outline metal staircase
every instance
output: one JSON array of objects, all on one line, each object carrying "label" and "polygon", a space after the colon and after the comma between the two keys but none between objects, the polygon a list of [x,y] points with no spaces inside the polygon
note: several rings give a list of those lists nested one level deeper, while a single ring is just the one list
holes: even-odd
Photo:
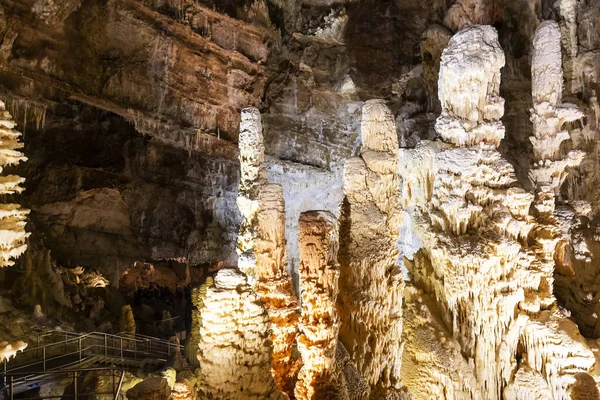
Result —
[{"label": "metal staircase", "polygon": [[112,391],[106,393],[107,399],[117,399],[124,370],[148,367],[157,367],[165,363],[173,352],[182,350],[182,346],[160,339],[143,335],[119,334],[114,335],[98,332],[82,334],[62,331],[50,331],[22,339],[30,345],[12,360],[4,362],[2,374],[2,386],[0,390],[4,398],[13,400],[17,394],[56,380],[73,379],[73,394],[67,394],[61,398],[75,398],[82,397],[84,393],[78,392],[78,381],[82,374],[93,371],[97,374],[111,373],[112,377]]}]

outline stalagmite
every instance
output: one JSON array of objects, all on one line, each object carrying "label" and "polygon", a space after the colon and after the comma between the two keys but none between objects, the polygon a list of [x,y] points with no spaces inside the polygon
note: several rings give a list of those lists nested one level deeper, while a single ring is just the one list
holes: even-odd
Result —
[{"label": "stalagmite", "polygon": [[532,92],[533,104],[531,119],[533,126],[533,135],[530,139],[533,145],[534,165],[529,175],[536,192],[534,206],[537,212],[536,222],[529,235],[536,258],[536,268],[542,273],[540,284],[536,291],[528,293],[527,302],[521,306],[531,316],[523,331],[524,364],[522,368],[529,368],[544,377],[554,398],[568,398],[568,388],[575,383],[574,375],[588,372],[595,363],[594,357],[574,323],[567,318],[554,306],[555,298],[553,294],[555,262],[555,256],[561,235],[555,214],[555,198],[567,174],[566,167],[580,164],[583,152],[572,151],[564,157],[561,153],[560,144],[569,138],[569,133],[562,129],[564,124],[582,118],[583,114],[575,105],[562,103],[563,77],[561,58],[560,31],[558,24],[552,21],[545,21],[538,26],[533,41],[532,70]]},{"label": "stalagmite", "polygon": [[402,216],[400,202],[397,152],[398,144],[393,116],[382,100],[369,100],[363,107],[361,127],[362,144],[361,157],[347,159],[344,174],[344,199],[340,224],[340,289],[339,302],[342,322],[340,337],[356,364],[360,372],[372,388],[384,392],[400,388],[400,372],[402,352],[402,292],[404,287],[401,270],[397,264],[399,255],[396,245]]},{"label": "stalagmite", "polygon": [[242,217],[237,243],[238,263],[238,268],[251,279],[255,278],[256,257],[254,253],[255,249],[255,241],[258,235],[256,231],[259,206],[259,199],[260,189],[266,181],[266,177],[263,165],[264,149],[260,112],[254,108],[244,108],[241,113],[241,117],[239,137],[240,185],[237,200],[237,205]]},{"label": "stalagmite", "polygon": [[226,400],[233,399],[283,399],[287,398],[279,390],[271,373],[272,355],[272,345],[270,339],[270,325],[269,318],[259,298],[247,282],[245,275],[233,269],[226,268],[219,270],[214,279],[214,283],[208,288],[200,309],[202,318],[200,328],[199,349],[198,353],[200,394],[201,398]]},{"label": "stalagmite", "polygon": [[[504,386],[516,368],[516,351],[520,330],[527,319],[517,317],[516,309],[524,294],[524,287],[536,285],[536,272],[527,270],[533,255],[521,249],[520,241],[527,236],[532,221],[527,215],[532,196],[513,186],[516,181],[513,169],[495,150],[505,133],[500,119],[504,110],[504,100],[499,96],[500,70],[504,63],[504,55],[499,45],[495,29],[488,26],[473,26],[458,33],[451,39],[442,56],[439,83],[439,96],[443,111],[436,123],[436,130],[441,137],[441,142],[424,142],[415,149],[400,151],[400,174],[403,179],[403,205],[415,208],[414,226],[424,245],[409,267],[414,284],[428,295],[435,296],[440,313],[452,336],[448,351],[453,341],[457,341],[465,362],[454,356],[458,374],[466,378],[452,389],[458,394],[465,393],[471,398],[500,399]],[[431,390],[444,386],[444,376],[429,372]],[[431,351],[431,345],[410,342],[407,347]],[[406,334],[409,341],[414,329],[410,324]],[[475,385],[468,377],[473,375],[476,380]]]},{"label": "stalagmite", "polygon": [[132,308],[131,305],[124,305],[121,310],[121,315],[119,323],[119,332],[131,337],[135,336],[136,332],[136,326]]},{"label": "stalagmite", "polygon": [[533,125],[533,135],[530,139],[533,146],[534,158],[534,166],[530,173],[530,178],[536,190],[536,197],[535,206],[541,217],[550,218],[554,211],[554,198],[561,186],[567,174],[566,168],[579,165],[584,153],[580,151],[571,151],[565,156],[561,156],[560,149],[562,142],[569,139],[569,133],[563,129],[564,124],[581,119],[584,115],[574,104],[562,104],[563,77],[561,60],[560,31],[558,24],[553,21],[545,21],[537,28],[533,43],[532,70],[532,88],[533,106],[531,118]]},{"label": "stalagmite", "polygon": [[269,316],[272,330],[273,352],[273,373],[280,388],[290,395],[292,394],[299,361],[293,358],[292,351],[298,333],[299,307],[298,300],[293,291],[291,279],[286,271],[285,208],[282,186],[274,184],[270,184],[266,181],[263,163],[264,149],[260,114],[257,109],[247,108],[242,111],[239,142],[240,156],[240,187],[237,203],[243,218],[238,239],[239,269],[248,276],[249,282],[260,298]]},{"label": "stalagmite", "polygon": [[193,367],[198,367],[198,359],[197,355],[198,351],[198,346],[200,338],[200,334],[199,332],[202,318],[200,313],[207,290],[213,283],[212,277],[208,277],[204,284],[192,289],[191,296],[192,306],[193,304],[190,332],[190,337],[185,346],[185,354],[188,361]]},{"label": "stalagmite", "polygon": [[299,233],[300,263],[299,267],[300,285],[302,296],[302,314],[300,326],[301,334],[298,339],[298,346],[303,362],[295,389],[295,397],[302,400],[313,399],[333,399],[338,396],[340,381],[335,382],[335,362],[337,339],[340,325],[336,310],[336,302],[338,291],[339,268],[337,264],[338,242],[337,222],[334,215],[325,211],[303,212],[300,217],[298,229]]},{"label": "stalagmite", "polygon": [[[26,219],[29,210],[23,209],[17,204],[0,204],[0,267],[4,267],[14,265],[14,260],[24,253],[27,248],[25,241],[29,234],[25,231]],[[18,141],[22,134],[15,129],[16,125],[8,111],[5,110],[5,104],[0,101],[0,173],[6,166],[15,165],[27,159],[20,150],[24,145]],[[9,194],[20,193],[24,190],[20,185],[26,180],[21,177],[13,175],[7,175],[5,176],[0,176],[0,194]]]},{"label": "stalagmite", "polygon": [[258,227],[259,236],[255,243],[256,267],[255,271],[256,281],[255,289],[265,307],[271,321],[273,348],[273,372],[279,386],[282,390],[291,395],[294,389],[295,377],[299,366],[299,361],[293,358],[293,347],[298,334],[299,308],[298,300],[293,291],[291,279],[286,270],[285,260],[286,252],[285,227],[285,207],[281,185],[273,184],[266,184],[261,187],[259,198]]},{"label": "stalagmite", "polygon": [[[552,291],[553,254],[556,241],[547,228],[554,206],[554,194],[563,179],[545,179],[549,174],[532,174],[536,183],[549,188],[551,203],[537,195],[538,218],[528,215],[534,196],[517,187],[513,167],[495,150],[505,133],[500,119],[504,111],[504,101],[499,96],[500,72],[505,60],[494,27],[474,26],[456,34],[443,52],[438,89],[443,111],[435,124],[442,142],[422,142],[416,149],[400,150],[400,174],[403,179],[403,207],[415,207],[414,226],[424,246],[408,265],[414,285],[437,300],[426,304],[434,316],[437,307],[468,364],[472,366],[477,386],[474,390],[470,379],[463,379],[463,386],[452,386],[458,397],[494,399],[521,399],[536,396],[560,399],[567,398],[568,387],[574,382],[574,375],[588,371],[594,363],[593,355],[573,323],[557,309]],[[534,57],[534,100],[560,105],[560,63],[553,58],[556,52],[548,49]],[[427,367],[427,361],[444,354],[415,334],[422,328],[414,325],[413,306],[423,314],[423,305],[408,303],[406,335],[408,353],[426,359],[424,366],[432,369],[423,374],[432,392],[445,385],[446,373],[438,374],[440,366]],[[558,157],[558,146],[553,148],[558,130],[551,131],[539,126],[534,129],[534,151],[537,157]],[[457,372],[465,377],[470,376],[469,369],[455,356]],[[410,393],[416,398],[427,398],[415,382]],[[557,41],[555,36],[544,33],[535,44]],[[549,77],[538,76],[535,68],[550,73]],[[544,32],[550,25],[543,25],[538,33]]]}]

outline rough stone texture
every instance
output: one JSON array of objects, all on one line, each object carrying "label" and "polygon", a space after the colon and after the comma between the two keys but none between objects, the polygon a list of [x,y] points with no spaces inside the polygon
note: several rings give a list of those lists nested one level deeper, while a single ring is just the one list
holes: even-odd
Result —
[{"label": "rough stone texture", "polygon": [[218,271],[212,286],[208,287],[206,295],[200,308],[201,319],[199,349],[198,353],[200,396],[209,399],[282,399],[287,398],[279,390],[271,373],[273,348],[270,339],[270,324],[269,317],[259,298],[246,281],[246,276],[236,270],[224,268]]},{"label": "rough stone texture", "polygon": [[460,345],[447,329],[439,313],[439,307],[436,303],[435,298],[414,287],[406,286],[404,301],[405,305],[404,312],[403,338],[406,342],[403,353],[402,364],[402,383],[409,391],[413,400],[424,399],[481,399],[482,395],[477,385],[473,368],[462,355]]},{"label": "rough stone texture", "polygon": [[560,30],[558,24],[552,21],[545,21],[537,28],[533,43],[532,74],[532,95],[534,103],[531,118],[533,125],[533,135],[530,139],[533,145],[534,159],[534,165],[530,173],[530,178],[537,192],[535,206],[541,217],[549,218],[554,213],[554,194],[558,192],[566,176],[566,168],[579,165],[584,155],[582,151],[571,151],[565,157],[560,153],[562,142],[569,139],[569,132],[563,129],[564,125],[581,119],[584,115],[574,104],[562,104],[563,76],[560,49]]},{"label": "rough stone texture", "polygon": [[212,277],[208,277],[205,283],[192,289],[191,300],[193,305],[192,314],[192,319],[190,329],[190,336],[184,348],[186,357],[191,366],[197,367],[199,366],[198,357],[198,347],[200,340],[200,329],[202,318],[200,310],[202,309],[204,300],[206,296],[208,288],[213,285],[213,281]]},{"label": "rough stone texture", "polygon": [[247,108],[242,110],[240,127],[239,144],[240,176],[240,185],[237,199],[237,203],[242,219],[237,241],[238,261],[238,268],[255,282],[257,276],[256,243],[259,237],[257,220],[260,207],[259,199],[261,188],[266,182],[265,172],[263,164],[264,150],[261,117],[258,109]]},{"label": "rough stone texture", "polygon": [[[436,297],[442,318],[449,327],[468,363],[473,366],[480,397],[493,399],[525,390],[514,377],[526,374],[529,368],[544,379],[554,398],[567,398],[567,388],[574,383],[573,374],[588,372],[594,363],[592,353],[579,333],[577,327],[555,308],[551,288],[552,263],[547,261],[545,245],[552,245],[533,217],[528,215],[533,196],[517,187],[513,168],[495,150],[504,134],[504,128],[499,120],[504,112],[503,101],[499,96],[500,70],[505,60],[493,27],[475,26],[455,34],[442,56],[439,91],[443,111],[435,126],[443,140],[450,143],[424,143],[413,150],[403,150],[400,155],[405,207],[415,206],[414,221],[423,246],[409,267],[415,286]],[[467,379],[460,389],[477,398]],[[409,342],[408,348],[422,345]],[[503,390],[510,384],[509,393]]]},{"label": "rough stone texture", "polygon": [[243,218],[238,239],[238,266],[245,274],[263,303],[270,319],[272,329],[273,353],[273,372],[280,389],[292,395],[299,362],[291,355],[298,331],[299,307],[286,266],[286,247],[285,230],[286,220],[283,190],[280,185],[267,183],[263,162],[264,152],[261,119],[258,109],[244,109],[242,113],[242,120],[240,128],[240,187],[237,203]]},{"label": "rough stone texture", "polygon": [[298,346],[303,365],[299,372],[294,392],[296,399],[311,399],[340,398],[339,392],[340,382],[336,376],[335,361],[337,340],[340,324],[336,309],[338,290],[339,268],[337,262],[339,233],[335,216],[329,212],[319,211],[301,213],[298,223],[300,255],[301,259],[299,268],[302,309]]},{"label": "rough stone texture", "polygon": [[344,174],[344,198],[340,220],[340,293],[339,300],[342,325],[339,337],[348,350],[362,375],[373,389],[392,392],[400,387],[400,372],[402,352],[402,293],[404,285],[400,268],[397,264],[399,254],[396,246],[402,215],[400,205],[397,150],[398,144],[393,115],[381,100],[367,101],[363,108],[361,128],[362,149],[360,158],[351,158],[346,162]]},{"label": "rough stone texture", "polygon": [[16,357],[17,353],[24,350],[29,344],[22,341],[18,341],[12,342],[2,341],[0,344],[0,361],[9,361],[11,358]]},{"label": "rough stone texture", "polygon": [[137,384],[126,392],[127,399],[136,400],[169,400],[171,393],[171,389],[168,384],[166,379],[158,377],[152,377],[154,378],[149,378]]}]

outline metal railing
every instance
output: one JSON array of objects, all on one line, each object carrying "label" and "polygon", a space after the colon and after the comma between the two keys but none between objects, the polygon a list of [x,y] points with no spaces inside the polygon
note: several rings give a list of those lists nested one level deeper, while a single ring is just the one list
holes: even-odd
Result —
[{"label": "metal railing", "polygon": [[[48,382],[63,381],[66,387],[65,392],[58,395],[53,395],[41,396],[37,394],[31,397],[19,396],[19,400],[64,399],[71,399],[86,398],[91,395],[112,400],[117,400],[123,383],[124,372],[116,368],[83,368],[79,369],[65,370],[47,372],[40,371],[35,374],[35,380],[31,380],[31,377],[20,378],[25,375],[30,375],[30,373],[11,373],[7,375],[8,381],[8,385],[6,388],[6,398],[10,400],[14,400],[16,394],[40,386],[40,382]],[[108,377],[110,384],[110,390],[85,387],[84,388],[81,381],[86,373],[91,373],[98,377]],[[26,386],[20,390],[16,386]],[[28,382],[33,382],[32,386]]]},{"label": "metal railing", "polygon": [[[164,340],[142,335],[120,334],[115,335],[98,332],[93,332],[84,334],[62,331],[49,331],[28,337],[23,339],[31,345],[11,360],[4,362],[2,374],[3,389],[9,385],[9,379],[13,379],[13,384],[33,379],[33,377],[51,371],[63,370],[69,368],[80,370],[77,366],[112,361],[116,364],[125,360],[145,360],[151,363],[158,363],[165,362],[174,351],[183,349],[181,345],[171,343]],[[32,347],[31,343],[36,343]]]}]

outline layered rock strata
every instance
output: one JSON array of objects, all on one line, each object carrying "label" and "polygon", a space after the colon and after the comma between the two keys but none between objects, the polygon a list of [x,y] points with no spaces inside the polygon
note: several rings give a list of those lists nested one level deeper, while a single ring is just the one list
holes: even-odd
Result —
[{"label": "layered rock strata", "polygon": [[296,399],[333,399],[341,390],[339,381],[336,376],[335,364],[337,341],[340,324],[336,309],[338,290],[339,268],[337,262],[337,255],[339,246],[337,220],[332,213],[323,211],[302,212],[298,224],[300,256],[301,260],[299,267],[302,313],[300,324],[300,335],[298,339],[298,347],[303,363],[294,392]]},{"label": "layered rock strata", "polygon": [[342,323],[340,337],[362,375],[371,387],[377,391],[394,391],[400,388],[400,372],[402,352],[402,293],[404,287],[401,270],[397,263],[399,254],[396,244],[402,217],[400,199],[397,152],[398,144],[393,116],[382,100],[370,100],[363,105],[361,128],[362,143],[361,156],[347,160],[344,173],[344,197],[340,220],[340,290],[339,303]]}]

